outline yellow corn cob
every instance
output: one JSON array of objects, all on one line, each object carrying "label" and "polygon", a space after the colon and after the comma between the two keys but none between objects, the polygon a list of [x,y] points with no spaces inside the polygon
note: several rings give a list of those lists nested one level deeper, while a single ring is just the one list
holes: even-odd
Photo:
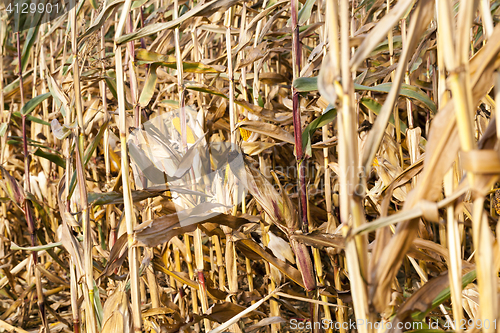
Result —
[{"label": "yellow corn cob", "polygon": [[[196,141],[193,133],[190,127],[188,126],[186,126],[186,132],[187,143],[193,144]],[[173,120],[173,124],[178,133],[182,135],[181,130],[181,126],[180,119],[179,117],[175,117]]]},{"label": "yellow corn cob", "polygon": [[[247,141],[251,134],[251,132],[241,127],[239,127],[240,134],[243,140],[246,141]],[[246,116],[242,121],[243,121],[247,120]]]}]

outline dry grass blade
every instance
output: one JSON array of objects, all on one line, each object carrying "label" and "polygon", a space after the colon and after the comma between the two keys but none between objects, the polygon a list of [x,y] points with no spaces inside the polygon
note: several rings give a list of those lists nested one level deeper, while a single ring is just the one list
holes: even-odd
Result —
[{"label": "dry grass blade", "polygon": [[408,33],[408,42],[405,44],[397,70],[395,75],[394,82],[388,97],[385,102],[375,123],[373,129],[370,133],[367,139],[367,147],[363,155],[362,164],[366,170],[369,170],[377,151],[384,133],[384,129],[389,119],[390,115],[399,93],[399,87],[401,83],[410,54],[416,46],[419,38],[425,30],[428,22],[431,20],[433,11],[433,1],[423,1],[418,3]]},{"label": "dry grass blade", "polygon": [[216,328],[212,330],[208,333],[217,333],[222,332],[227,328],[238,321],[241,318],[252,311],[258,308],[259,306],[270,298],[282,288],[280,287],[279,287],[257,302],[229,320],[224,323]]},{"label": "dry grass blade", "polygon": [[[365,38],[362,44],[357,49],[350,61],[351,70],[356,70],[362,62],[387,35],[388,31],[393,29],[393,28],[399,21],[408,8],[414,4],[414,0],[408,0],[404,1],[399,1],[375,26]],[[425,24],[421,25],[425,27]]]},{"label": "dry grass blade", "polygon": [[103,307],[103,325],[102,332],[110,333],[119,332],[132,332],[133,330],[129,306],[127,294],[119,287],[119,288],[115,290],[113,294],[109,296]]}]

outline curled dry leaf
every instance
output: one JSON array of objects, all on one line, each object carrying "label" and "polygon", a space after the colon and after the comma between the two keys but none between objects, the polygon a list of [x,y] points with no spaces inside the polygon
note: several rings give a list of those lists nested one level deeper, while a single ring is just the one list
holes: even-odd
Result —
[{"label": "curled dry leaf", "polygon": [[174,237],[185,233],[194,231],[200,223],[214,223],[227,226],[233,229],[237,229],[244,224],[253,222],[245,218],[209,211],[213,208],[220,207],[220,204],[214,204],[206,203],[198,206],[196,208],[160,217],[151,221],[145,222],[139,225],[135,229],[135,239],[144,245],[153,247],[167,242]]},{"label": "curled dry leaf", "polygon": [[274,235],[270,230],[267,234],[269,237],[269,242],[267,246],[273,253],[276,257],[283,261],[287,260],[293,264],[295,264],[295,259],[291,248],[289,244],[284,240],[278,236]]},{"label": "curled dry leaf", "polygon": [[131,318],[128,298],[126,293],[121,288],[117,288],[114,292],[106,301],[103,308],[103,323],[102,332],[109,333],[116,333],[121,332],[125,333],[132,332],[133,330]]},{"label": "curled dry leaf", "polygon": [[0,185],[5,192],[13,202],[20,207],[23,207],[24,205],[25,196],[23,188],[19,185],[16,179],[8,172],[4,168],[0,166],[0,169],[2,181]]},{"label": "curled dry leaf", "polygon": [[280,141],[281,141],[293,144],[294,140],[293,135],[278,126],[263,122],[246,120],[238,123],[238,126],[247,130],[253,132],[269,136]]}]

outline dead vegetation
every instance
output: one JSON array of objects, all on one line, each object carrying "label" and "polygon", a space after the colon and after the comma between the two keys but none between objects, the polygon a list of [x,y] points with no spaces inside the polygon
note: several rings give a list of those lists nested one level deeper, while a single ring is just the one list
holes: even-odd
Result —
[{"label": "dead vegetation", "polygon": [[17,33],[16,18],[7,13],[9,2],[0,5],[0,146],[0,328],[9,332],[253,332],[348,332],[356,320],[358,332],[407,331],[411,327],[423,331],[497,332],[500,253],[497,237],[500,197],[496,182],[500,171],[500,118],[496,116],[500,38],[497,1],[414,0],[166,1],[143,0],[71,1],[67,12],[43,24],[43,15],[20,16],[29,26]]}]

